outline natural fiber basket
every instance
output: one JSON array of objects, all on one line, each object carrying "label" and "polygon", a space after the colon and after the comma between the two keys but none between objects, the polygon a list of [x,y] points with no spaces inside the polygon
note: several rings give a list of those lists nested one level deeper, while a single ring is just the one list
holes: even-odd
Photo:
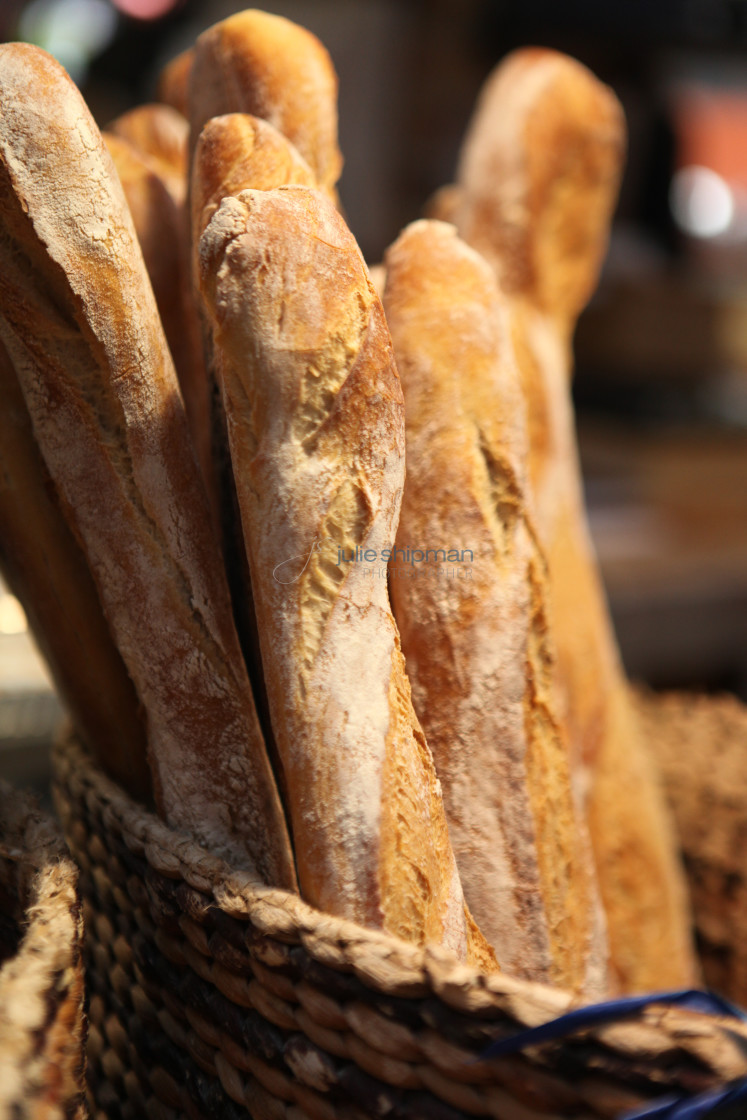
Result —
[{"label": "natural fiber basket", "polygon": [[[508,1120],[545,1120],[549,1117],[610,1118],[666,1094],[695,1095],[747,1075],[747,1024],[735,1019],[654,1005],[627,1019],[490,1061],[476,1060],[490,1042],[553,1019],[572,1007],[568,993],[498,975],[487,977],[454,961],[445,952],[423,951],[394,938],[321,914],[285,892],[256,886],[246,874],[235,872],[137,806],[96,769],[69,737],[56,749],[57,803],[71,847],[80,865],[87,920],[91,1034],[89,1054],[90,1086],[98,1117],[118,1120],[133,1117],[239,1120],[245,1117],[323,1120],[387,1117],[393,1120],[452,1120],[456,1117],[490,1116]],[[712,1115],[743,1115],[730,1109]]]},{"label": "natural fiber basket", "polygon": [[0,1119],[5,1120],[84,1120],[85,1045],[84,988],[82,953],[83,932],[77,869],[67,853],[59,830],[36,806],[30,798],[0,782]]},{"label": "natural fiber basket", "polygon": [[673,809],[687,874],[704,977],[708,985],[747,1009],[747,708],[732,697],[638,693],[637,705],[647,741],[651,744]]}]

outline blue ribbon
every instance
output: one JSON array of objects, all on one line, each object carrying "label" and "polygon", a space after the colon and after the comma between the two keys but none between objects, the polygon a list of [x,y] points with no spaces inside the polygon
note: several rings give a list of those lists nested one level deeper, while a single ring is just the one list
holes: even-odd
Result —
[{"label": "blue ribbon", "polygon": [[[546,1023],[494,1042],[479,1055],[479,1062],[518,1052],[532,1046],[566,1037],[572,1033],[628,1017],[656,1004],[676,1006],[704,1014],[714,1014],[747,1022],[747,1014],[731,1002],[714,993],[693,989],[686,989],[616,999],[576,1009]],[[747,1078],[741,1081],[686,1098],[670,1095],[625,1115],[621,1120],[700,1120],[710,1114],[715,1108],[747,1101]]]}]

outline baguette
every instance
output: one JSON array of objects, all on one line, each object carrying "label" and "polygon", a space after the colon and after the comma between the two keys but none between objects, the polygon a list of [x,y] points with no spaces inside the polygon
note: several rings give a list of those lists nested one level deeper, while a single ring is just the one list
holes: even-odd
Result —
[{"label": "baguette", "polygon": [[117,117],[107,126],[106,133],[116,135],[129,143],[160,177],[164,184],[169,190],[177,206],[183,206],[186,200],[187,182],[189,126],[185,116],[168,106],[159,104],[145,104],[137,107]]},{"label": "baguette", "polygon": [[342,160],[337,141],[337,77],[327,51],[314,35],[285,18],[256,10],[248,10],[232,16],[208,29],[197,39],[189,87],[191,148],[195,148],[200,132],[210,118],[234,112],[247,113],[267,121],[291,141],[313,171],[319,188],[336,201],[336,184],[342,168]]},{"label": "baguette", "polygon": [[72,717],[78,732],[105,772],[136,798],[147,803],[151,798],[144,723],[135,691],[109,630],[85,558],[67,525],[34,438],[28,411],[10,358],[0,342],[0,568],[11,591],[20,600],[58,692]]},{"label": "baguette", "polygon": [[379,553],[393,544],[404,477],[404,421],[402,396],[383,313],[355,241],[332,204],[320,193],[298,185],[224,198],[200,242],[201,285],[214,326],[236,483],[256,602],[264,670],[275,736],[284,766],[302,895],[319,908],[421,944],[442,944],[461,957],[495,969],[493,956],[466,911],[431,756],[411,705],[410,691],[384,578],[371,578],[362,566],[341,561],[355,549]]},{"label": "baguette", "polygon": [[179,202],[159,170],[160,164],[146,156],[121,134],[104,131],[103,138],[114,164],[127,201],[156,301],[162,325],[175,365],[184,402],[191,435],[212,509],[218,505],[211,446],[210,409],[210,390],[204,359],[198,312],[192,285],[188,250],[187,221],[184,189]]},{"label": "baguette", "polygon": [[[190,186],[192,235],[195,252],[201,235],[224,197],[236,195],[246,189],[268,190],[282,185],[297,184],[313,187],[317,185],[316,176],[293,144],[269,123],[247,113],[230,113],[210,119],[201,131],[196,145]],[[195,256],[194,265],[197,276],[200,264]]]},{"label": "baguette", "polygon": [[[192,215],[193,277],[199,278],[198,248],[200,237],[224,197],[235,195],[248,188],[265,190],[290,183],[314,186],[316,182],[314,174],[292,144],[267,122],[246,114],[235,113],[213,118],[204,127],[198,140],[193,161],[190,188]],[[275,746],[262,668],[250,573],[244,545],[227,433],[224,404],[220,397],[220,378],[215,368],[221,354],[213,348],[211,332],[205,323],[204,339],[209,386],[212,467],[217,484],[217,500],[215,506],[239,635],[249,670],[264,738],[283,798],[287,802],[282,765]]]},{"label": "baguette", "polygon": [[549,627],[544,557],[538,548],[526,484],[527,437],[525,407],[511,345],[508,310],[488,263],[458,239],[451,225],[420,220],[407,228],[387,253],[384,303],[405,398],[408,471],[390,577],[393,604],[418,712],[442,783],[450,832],[467,903],[505,970],[531,980],[555,983],[594,1000],[607,992],[607,949],[604,923],[585,826],[574,802],[565,732],[557,714],[552,686],[553,646]]},{"label": "baguette", "polygon": [[131,219],[114,167],[82,98],[62,67],[41,49],[17,43],[0,45],[0,329],[29,409],[35,435],[67,519],[86,556],[111,630],[145,711],[156,806],[169,823],[186,830],[207,847],[272,884],[292,889],[296,879],[284,819],[263,745],[231,615],[227,587],[210,528],[205,495],[189,439],[182,399]]},{"label": "baguette", "polygon": [[692,984],[697,976],[684,883],[669,815],[633,712],[586,521],[570,391],[572,361],[571,338],[576,318],[597,282],[616,194],[624,141],[624,120],[615,96],[578,63],[552,51],[526,50],[511,55],[489,79],[463,145],[453,217],[461,234],[489,259],[513,303],[514,335],[529,412],[530,474],[539,537],[548,558],[552,611],[558,647],[557,678],[580,786],[586,791],[589,826],[608,924],[613,967],[622,991],[641,991]]},{"label": "baguette", "polygon": [[164,65],[159,75],[157,86],[157,96],[159,101],[174,109],[186,118],[189,112],[188,99],[189,80],[194,58],[194,48],[190,47],[181,52]]}]

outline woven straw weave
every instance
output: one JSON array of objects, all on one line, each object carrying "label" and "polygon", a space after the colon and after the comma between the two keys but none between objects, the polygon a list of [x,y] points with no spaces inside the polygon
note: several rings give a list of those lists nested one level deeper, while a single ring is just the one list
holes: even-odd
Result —
[{"label": "woven straw weave", "polygon": [[30,799],[0,782],[0,1119],[5,1120],[84,1120],[85,1024],[83,1007],[82,922],[77,870],[66,852],[61,835],[51,821],[41,814]]},{"label": "woven straw weave", "polygon": [[668,792],[682,848],[694,914],[700,959],[707,984],[747,1009],[747,791],[747,708],[731,696],[701,696],[677,693],[661,695],[639,693],[636,699],[646,738],[652,746]]},{"label": "woven straw weave", "polygon": [[474,1060],[489,1042],[556,1017],[573,1005],[568,993],[498,975],[487,977],[439,952],[421,950],[385,935],[321,914],[285,892],[256,886],[247,875],[233,871],[138,807],[97,771],[71,739],[61,741],[56,753],[57,801],[69,842],[80,865],[86,907],[91,1030],[89,1065],[92,1112],[100,1120],[147,1116],[153,1118],[327,1120],[384,1116],[393,1120],[453,1120],[457,1117],[490,1116],[508,1120],[545,1120],[549,1117],[608,1118],[665,1093],[693,1093],[747,1075],[747,1027],[739,1021],[652,1006],[635,1017],[491,1062]]}]

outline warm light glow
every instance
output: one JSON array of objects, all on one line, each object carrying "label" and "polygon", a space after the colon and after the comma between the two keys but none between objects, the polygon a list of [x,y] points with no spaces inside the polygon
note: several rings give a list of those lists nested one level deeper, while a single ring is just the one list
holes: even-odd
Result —
[{"label": "warm light glow", "polygon": [[159,18],[165,15],[176,6],[177,0],[111,0],[115,7],[125,14],[143,20],[150,20]]},{"label": "warm light glow", "polygon": [[23,11],[19,19],[19,39],[33,43],[45,49],[64,66],[74,81],[79,83],[84,79],[90,60],[104,49],[112,40],[116,31],[118,16],[107,0],[33,0]]},{"label": "warm light glow", "polygon": [[7,594],[0,594],[0,634],[10,635],[22,633],[27,630],[27,623],[25,614],[18,600],[14,596]]},{"label": "warm light glow", "polygon": [[685,233],[698,238],[712,238],[726,233],[732,223],[735,213],[734,195],[728,182],[710,168],[695,166],[689,166],[678,171],[673,178],[670,193],[670,204],[675,221]]}]

